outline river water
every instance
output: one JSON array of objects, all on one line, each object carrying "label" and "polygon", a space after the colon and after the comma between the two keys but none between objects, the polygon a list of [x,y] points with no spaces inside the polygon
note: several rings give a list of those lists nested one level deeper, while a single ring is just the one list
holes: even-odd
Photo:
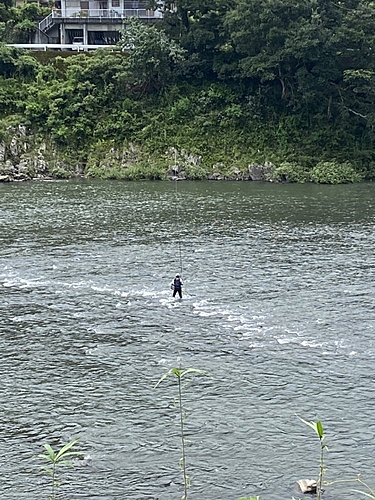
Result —
[{"label": "river water", "polygon": [[[40,500],[50,495],[48,476],[41,471],[43,444],[49,443],[56,449],[78,436],[86,459],[61,472],[61,498],[68,500],[179,500],[183,493],[181,472],[176,380],[167,377],[155,390],[154,385],[172,367],[204,369],[208,375],[187,379],[183,388],[186,417],[187,463],[192,482],[188,497],[192,500],[237,500],[242,496],[260,495],[261,500],[288,500],[293,494],[292,484],[300,478],[315,478],[318,472],[319,440],[298,418],[323,422],[326,434],[326,480],[351,479],[359,473],[374,487],[373,469],[375,462],[374,374],[375,338],[374,304],[375,184],[337,186],[283,185],[234,182],[132,183],[89,181],[58,181],[0,185],[0,308],[1,500]],[[339,500],[362,498],[349,490],[359,485],[343,483],[327,487],[325,498]],[[169,283],[180,267],[180,247],[185,287],[183,300],[172,299]]]}]

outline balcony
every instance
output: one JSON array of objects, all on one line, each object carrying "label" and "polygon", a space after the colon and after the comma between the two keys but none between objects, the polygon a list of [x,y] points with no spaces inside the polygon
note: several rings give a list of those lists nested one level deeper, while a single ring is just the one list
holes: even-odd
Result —
[{"label": "balcony", "polygon": [[113,18],[116,19],[123,19],[131,17],[148,18],[152,19],[161,17],[161,12],[147,9],[124,9],[120,10],[108,9],[88,9],[66,8],[65,10],[59,9],[53,10],[52,15],[53,18],[82,18],[109,19]]},{"label": "balcony", "polygon": [[153,20],[161,18],[162,14],[161,12],[143,8],[107,9],[81,9],[73,7],[68,7],[64,9],[54,9],[51,14],[42,20],[39,24],[39,30],[43,33],[47,33],[51,27],[57,24],[66,23],[68,22],[73,24],[90,23],[117,24],[122,24],[126,18],[137,17],[143,20]]}]

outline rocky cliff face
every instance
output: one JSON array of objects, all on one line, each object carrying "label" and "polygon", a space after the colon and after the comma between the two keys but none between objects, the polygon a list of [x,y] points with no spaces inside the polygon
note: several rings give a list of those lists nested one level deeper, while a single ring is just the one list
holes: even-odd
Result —
[{"label": "rocky cliff face", "polygon": [[72,166],[62,160],[54,149],[47,145],[47,143],[28,133],[27,128],[21,125],[17,127],[8,127],[4,135],[4,139],[0,141],[0,182],[22,181],[35,179],[50,178],[64,178],[73,176]]},{"label": "rocky cliff face", "polygon": [[[131,179],[128,172],[138,168],[140,172],[136,178],[168,178],[174,180],[193,179],[224,180],[260,181],[273,181],[275,167],[271,163],[243,165],[243,168],[232,167],[221,163],[203,166],[203,159],[201,155],[193,154],[187,151],[171,148],[163,155],[151,155],[133,144],[117,148],[113,143],[99,149],[89,148],[84,162],[79,162],[73,150],[70,154],[67,150],[59,149],[52,142],[29,133],[26,127],[20,125],[16,127],[8,127],[2,135],[0,142],[0,182],[25,181],[39,179],[58,179],[84,176],[104,178]],[[161,169],[156,177],[149,176],[156,164]]]}]

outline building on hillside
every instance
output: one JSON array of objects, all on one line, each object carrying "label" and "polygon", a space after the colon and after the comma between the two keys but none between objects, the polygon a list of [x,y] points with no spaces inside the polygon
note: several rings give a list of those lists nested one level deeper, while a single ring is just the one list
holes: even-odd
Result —
[{"label": "building on hillside", "polygon": [[162,17],[162,11],[148,9],[148,1],[108,0],[57,0],[55,6],[50,14],[40,22],[35,42],[39,44],[53,44],[102,45],[115,45],[119,40],[120,36],[119,31],[125,29],[126,20],[130,17],[137,17],[146,22],[152,21]]}]

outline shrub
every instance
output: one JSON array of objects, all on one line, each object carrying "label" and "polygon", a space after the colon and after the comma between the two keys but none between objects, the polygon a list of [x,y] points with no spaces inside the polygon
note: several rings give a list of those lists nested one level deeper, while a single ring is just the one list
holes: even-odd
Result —
[{"label": "shrub", "polygon": [[311,171],[310,177],[313,182],[327,184],[337,184],[359,182],[363,179],[363,175],[356,171],[350,162],[339,163],[335,161],[321,161]]},{"label": "shrub", "polygon": [[305,167],[298,163],[292,162],[283,162],[275,169],[274,176],[275,180],[280,182],[299,183],[306,183],[309,179],[309,173]]},{"label": "shrub", "polygon": [[202,180],[207,178],[207,173],[205,169],[200,165],[188,165],[184,167],[184,172],[187,179],[194,180]]}]

